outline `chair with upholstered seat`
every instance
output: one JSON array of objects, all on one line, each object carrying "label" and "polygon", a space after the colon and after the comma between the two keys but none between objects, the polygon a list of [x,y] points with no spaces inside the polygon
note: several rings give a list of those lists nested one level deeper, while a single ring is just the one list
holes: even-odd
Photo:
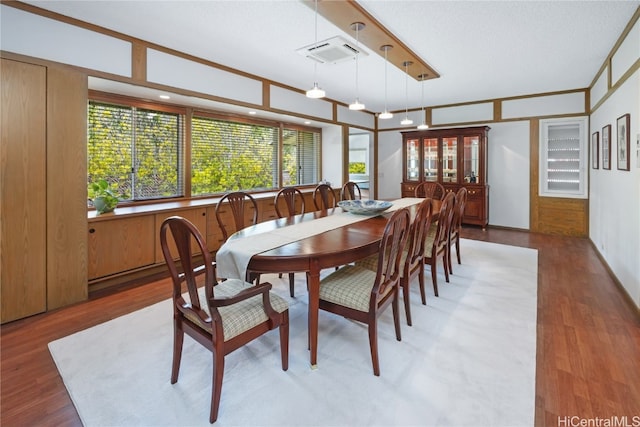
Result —
[{"label": "chair with upholstered seat", "polygon": [[458,264],[461,264],[460,247],[460,235],[462,227],[462,220],[463,220],[467,197],[467,190],[465,187],[461,187],[456,193],[455,198],[455,206],[453,212],[453,216],[449,234],[449,241],[448,258],[449,272],[453,274],[451,252],[453,246],[455,248]]},{"label": "chair with upholstered seat", "polygon": [[414,192],[415,197],[430,198],[439,200],[443,200],[446,192],[442,184],[435,182],[430,182],[423,182],[419,184],[415,187]]},{"label": "chair with upholstered seat", "polygon": [[[173,282],[173,355],[171,383],[175,384],[178,379],[185,333],[210,350],[213,356],[210,422],[215,422],[218,416],[226,355],[273,329],[279,328],[282,369],[286,371],[288,366],[289,315],[287,302],[271,291],[271,283],[255,285],[233,278],[217,284],[215,264],[200,233],[192,223],[182,217],[174,216],[166,219],[160,229],[161,248]],[[194,246],[199,250],[202,264],[194,264]],[[204,286],[198,289],[197,277],[204,271]],[[174,246],[168,243],[173,238]],[[187,290],[183,294],[184,284]]]},{"label": "chair with upholstered seat", "polygon": [[[410,303],[410,283],[417,274],[421,296],[422,304],[426,306],[426,298],[424,278],[424,251],[425,237],[431,226],[432,220],[432,199],[425,199],[418,207],[413,221],[410,226],[408,241],[403,252],[400,265],[401,269],[400,288],[402,288],[407,324],[412,327]],[[367,268],[376,272],[378,259],[378,255],[373,255],[361,260],[357,261],[355,265]]]},{"label": "chair with upholstered seat", "polygon": [[362,199],[362,193],[360,188],[355,182],[349,181],[343,185],[340,195],[341,200],[358,200]]},{"label": "chair with upholstered seat", "polygon": [[449,247],[448,243],[449,231],[453,215],[453,211],[455,202],[455,194],[448,191],[441,205],[437,223],[432,224],[425,238],[424,257],[424,263],[430,265],[433,286],[435,296],[438,296],[437,275],[437,258],[441,256],[444,268],[446,282],[449,282],[448,253]]},{"label": "chair with upholstered seat", "polygon": [[[225,194],[216,205],[215,213],[217,221],[222,232],[224,241],[226,241],[230,235],[248,226],[256,224],[258,219],[258,208],[257,203],[253,197],[247,193],[238,191],[236,192],[230,192]],[[230,209],[231,219],[225,210]]]},{"label": "chair with upholstered seat", "polygon": [[[288,217],[305,213],[305,202],[303,193],[298,189],[294,187],[286,187],[279,190],[274,199],[274,204],[276,212],[279,218]],[[290,296],[294,298],[294,273],[288,272],[290,291]],[[283,277],[281,273],[279,277]]]},{"label": "chair with upholstered seat", "polygon": [[374,375],[380,376],[377,339],[377,319],[390,304],[392,308],[396,335],[396,339],[400,342],[401,336],[398,309],[398,294],[401,270],[400,265],[401,256],[408,237],[410,218],[408,209],[405,208],[395,211],[387,223],[379,245],[377,268],[375,271],[356,265],[344,265],[320,281],[319,308],[368,325],[370,348]]},{"label": "chair with upholstered seat", "polygon": [[327,184],[320,184],[315,187],[313,194],[313,199],[316,210],[323,210],[330,209],[336,207],[338,201],[335,192],[331,186]]}]

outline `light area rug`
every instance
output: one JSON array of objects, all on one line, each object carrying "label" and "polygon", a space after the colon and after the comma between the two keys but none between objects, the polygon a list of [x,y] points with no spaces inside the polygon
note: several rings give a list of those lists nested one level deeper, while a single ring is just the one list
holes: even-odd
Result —
[{"label": "light area rug", "polygon": [[[427,267],[427,306],[421,305],[416,278],[411,293],[413,327],[407,326],[403,307],[401,311],[402,342],[396,342],[390,308],[380,317],[378,330],[381,377],[373,376],[366,326],[320,311],[318,369],[310,369],[307,345],[307,297],[304,274],[296,274],[296,298],[289,298],[287,276],[280,280],[276,275],[264,276],[290,304],[290,355],[288,371],[281,371],[277,329],[227,356],[221,402],[217,426],[528,426],[534,424],[537,282],[537,250],[462,239],[462,266],[455,263],[450,283],[446,283],[439,263],[439,297],[434,297]],[[211,388],[212,353],[186,337],[179,382],[171,386],[172,316],[170,299],[154,305],[50,343],[49,348],[84,426],[207,426]]]}]

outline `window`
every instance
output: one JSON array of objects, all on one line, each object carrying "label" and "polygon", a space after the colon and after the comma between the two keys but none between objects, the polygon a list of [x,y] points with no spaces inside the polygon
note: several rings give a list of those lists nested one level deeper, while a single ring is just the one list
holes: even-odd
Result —
[{"label": "window", "polygon": [[318,160],[320,155],[319,148],[320,133],[302,130],[288,128],[283,130],[283,186],[314,184],[318,182]]},{"label": "window", "polygon": [[[278,167],[279,127],[260,124],[234,122],[210,117],[196,116],[192,120],[191,165],[191,195],[198,196],[219,193],[235,190],[265,190],[279,187]],[[282,186],[310,184],[318,181],[319,132],[289,128],[283,129],[282,178]]]},{"label": "window", "polygon": [[183,196],[182,150],[182,126],[183,118],[181,114],[127,106],[115,105],[90,101],[88,109],[88,183],[103,179],[116,186],[127,200],[143,200]]},{"label": "window", "polygon": [[[317,129],[264,121],[236,119],[201,111],[188,116],[186,108],[152,103],[127,97],[96,92],[91,95],[88,107],[88,183],[104,179],[125,195],[124,200],[133,201],[178,197],[205,196],[240,190],[249,191],[277,189],[282,186],[313,184],[319,181],[320,133]],[[185,184],[185,177],[191,177],[189,188]],[[185,123],[190,123],[190,132],[185,132]]]},{"label": "window", "polygon": [[191,192],[194,196],[218,193],[234,190],[259,190],[276,188],[278,186],[277,171],[278,128],[274,127],[232,122],[203,117],[192,117],[191,169]]}]

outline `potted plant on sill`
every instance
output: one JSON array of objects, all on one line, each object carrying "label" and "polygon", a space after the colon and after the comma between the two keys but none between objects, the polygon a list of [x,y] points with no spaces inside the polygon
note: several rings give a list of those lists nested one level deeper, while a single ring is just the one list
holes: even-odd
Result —
[{"label": "potted plant on sill", "polygon": [[88,196],[96,210],[98,215],[104,213],[111,212],[116,208],[121,196],[116,193],[115,189],[111,187],[109,183],[104,178],[89,184],[88,189]]}]

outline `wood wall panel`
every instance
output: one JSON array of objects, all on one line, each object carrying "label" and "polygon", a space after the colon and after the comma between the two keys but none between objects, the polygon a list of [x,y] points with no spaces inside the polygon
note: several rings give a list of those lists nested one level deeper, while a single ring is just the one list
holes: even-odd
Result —
[{"label": "wood wall panel", "polygon": [[584,199],[570,199],[560,198],[540,197],[538,201],[538,224],[537,231],[542,233],[551,234],[582,237],[587,236],[588,228],[588,220],[587,216],[588,204],[588,200]]},{"label": "wood wall panel", "polygon": [[1,323],[46,311],[46,305],[46,139],[46,67],[3,59],[0,66],[1,87],[0,190],[0,257]]},{"label": "wood wall panel", "polygon": [[47,75],[47,252],[47,308],[49,310],[87,299],[88,294],[87,279],[87,165],[87,76],[68,69],[49,67]]}]

